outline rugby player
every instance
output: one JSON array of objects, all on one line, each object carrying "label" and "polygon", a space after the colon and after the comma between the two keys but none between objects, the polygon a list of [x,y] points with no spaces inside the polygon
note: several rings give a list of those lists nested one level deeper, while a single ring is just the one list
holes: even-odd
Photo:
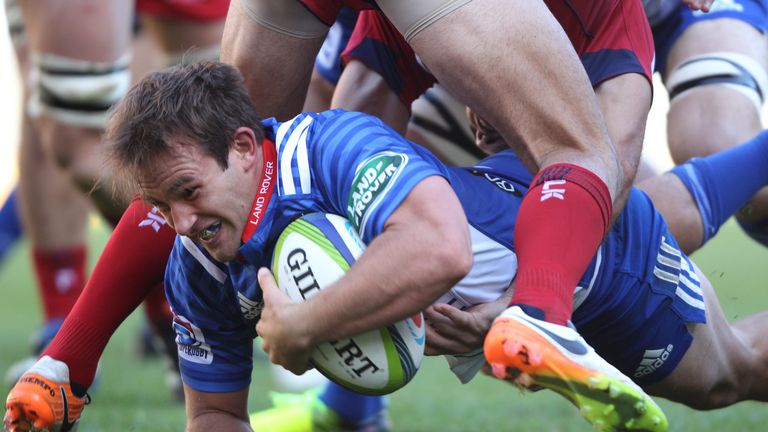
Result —
[{"label": "rugby player", "polygon": [[[652,28],[656,46],[656,70],[661,74],[670,97],[667,127],[668,143],[673,160],[679,164],[693,157],[704,156],[734,146],[762,130],[761,114],[768,85],[768,40],[765,35],[768,24],[768,2],[761,0],[739,0],[714,2],[709,13],[704,14],[692,11],[674,0],[644,0]],[[768,191],[764,190],[749,202],[747,206],[736,214],[736,219],[748,235],[764,245],[768,244]]]},{"label": "rugby player", "polygon": [[[471,168],[447,168],[421,148],[415,147],[369,116],[338,111],[302,115],[284,124],[272,119],[259,124],[237,73],[229,66],[210,63],[182,67],[155,74],[132,91],[117,110],[109,133],[115,143],[115,159],[181,236],[177,238],[169,264],[166,288],[177,326],[185,329],[180,351],[191,430],[217,427],[229,430],[248,429],[245,405],[250,378],[252,339],[259,333],[272,360],[298,373],[308,368],[309,349],[317,343],[357,334],[420,311],[433,302],[482,304],[502,296],[515,276],[514,249],[507,233],[515,228],[514,221],[488,212],[516,213],[531,177],[513,154],[504,151]],[[760,343],[762,314],[729,327],[712,294],[710,285],[680,249],[646,195],[633,189],[629,203],[572,294],[577,305],[573,323],[622,373],[601,360],[578,334],[539,320],[534,321],[541,334],[555,333],[576,343],[598,370],[581,370],[554,384],[544,379],[553,369],[569,364],[561,352],[523,371],[533,383],[561,391],[579,406],[587,419],[599,427],[665,429],[664,415],[645,393],[621,373],[630,374],[651,391],[698,408],[713,408],[749,398],[765,400],[767,387],[760,367],[766,356]],[[261,266],[270,262],[270,249],[280,232],[295,216],[317,210],[348,216],[370,248],[342,280],[305,303],[291,303]],[[763,167],[768,157],[766,137],[762,135],[730,152],[685,165],[667,177],[668,191],[686,195],[691,211],[685,213],[700,224],[718,223],[768,181],[764,173],[741,181],[738,193],[729,182],[718,183],[722,173],[747,164]],[[378,158],[392,162],[398,174],[377,206],[360,208],[362,214],[347,211],[358,165]],[[641,369],[644,354],[658,344],[673,345],[662,365]],[[504,375],[506,350],[487,349],[486,356],[497,374]],[[638,314],[608,334],[605,326],[639,305],[653,315]],[[489,261],[471,251],[478,240],[502,254]],[[491,267],[500,273],[480,290],[471,289],[480,273]],[[574,387],[595,386],[603,396],[581,399]],[[498,319],[533,321],[517,308],[511,308]],[[611,411],[617,396],[632,398],[631,409]],[[180,110],[162,115],[152,109],[159,100]],[[710,357],[716,362],[702,377],[697,358]],[[43,358],[34,373],[60,363]],[[502,188],[491,178],[500,177],[515,189]],[[344,139],[346,127],[359,138]],[[206,105],[193,108],[197,98],[205,98]],[[270,204],[251,208],[261,198]],[[481,365],[484,357],[476,356],[474,364]],[[698,208],[714,210],[704,215]]]},{"label": "rugby player", "polygon": [[[12,25],[18,57],[30,62],[20,61],[23,77],[35,77],[25,88],[26,95],[22,131],[20,186],[19,200],[26,230],[33,245],[33,260],[41,291],[45,324],[35,348],[32,363],[56,333],[82,291],[86,277],[85,228],[90,205],[82,187],[97,202],[104,217],[114,225],[129,202],[94,186],[98,177],[108,183],[99,151],[107,109],[129,89],[130,77],[128,53],[134,14],[133,2],[76,0],[20,1],[19,25]],[[151,32],[160,46],[164,64],[217,58],[228,0],[204,0],[180,4],[156,0],[140,0],[136,6],[146,31]],[[115,328],[125,317],[115,319],[109,312],[101,313],[89,303],[88,311],[69,322],[70,331],[61,340],[74,355],[60,354],[65,358],[98,358],[112,332],[103,329]],[[174,334],[170,328],[170,316],[160,279],[154,283],[133,285],[142,279],[131,272],[111,282],[112,298],[125,290],[142,289],[150,325],[168,341],[168,352],[175,361]],[[151,207],[136,202],[141,208],[131,210],[143,216],[131,225],[137,238],[155,233],[159,224],[152,217]],[[122,246],[128,257],[133,253],[161,262],[167,259],[167,252],[156,258],[152,249],[130,242]],[[83,379],[77,374],[79,362],[73,361],[73,373],[86,388],[91,383],[96,363],[84,365]],[[20,361],[19,368],[12,368],[6,376],[17,378],[30,364]],[[98,327],[87,324],[94,314],[100,319]],[[49,352],[58,354],[61,346],[54,343]],[[118,265],[117,257],[106,265]]]}]

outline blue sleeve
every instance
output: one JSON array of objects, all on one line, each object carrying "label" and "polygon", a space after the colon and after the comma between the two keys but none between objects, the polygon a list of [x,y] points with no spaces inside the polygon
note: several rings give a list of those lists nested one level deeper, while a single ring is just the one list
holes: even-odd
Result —
[{"label": "blue sleeve", "polygon": [[173,322],[178,349],[180,370],[183,382],[196,390],[208,392],[231,392],[240,390],[250,384],[252,364],[253,340],[255,336],[255,328],[247,323],[241,316],[235,291],[232,286],[224,265],[215,261],[189,239],[177,237],[166,271],[165,284],[166,294],[174,315]]},{"label": "blue sleeve", "polygon": [[382,232],[385,222],[418,183],[428,177],[436,175],[446,177],[447,170],[437,159],[422,148],[408,141],[374,117],[359,113],[335,110],[322,113],[310,131],[311,160],[314,179],[319,185],[324,198],[333,203],[334,209],[348,218],[366,243]]}]

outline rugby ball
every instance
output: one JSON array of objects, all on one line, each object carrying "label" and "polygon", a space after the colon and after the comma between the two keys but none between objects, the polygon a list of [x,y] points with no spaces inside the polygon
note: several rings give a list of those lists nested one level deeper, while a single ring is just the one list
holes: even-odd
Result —
[{"label": "rugby ball", "polygon": [[[368,395],[384,395],[401,388],[413,378],[423,357],[425,338],[425,329],[423,317],[420,312],[418,315],[351,338],[318,344],[311,358],[316,369],[333,382],[357,392]],[[365,249],[364,244],[348,220],[337,215],[321,213],[312,213],[299,218],[288,225],[278,238],[273,256],[272,271],[280,288],[294,301],[304,301],[335,282],[345,274]]]}]

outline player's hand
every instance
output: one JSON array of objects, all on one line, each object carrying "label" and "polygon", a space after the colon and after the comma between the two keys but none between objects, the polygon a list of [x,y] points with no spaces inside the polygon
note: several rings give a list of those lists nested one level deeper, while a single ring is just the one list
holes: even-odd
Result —
[{"label": "player's hand", "polygon": [[700,10],[703,12],[709,12],[711,7],[715,0],[683,0],[683,3],[687,5],[691,10]]},{"label": "player's hand", "polygon": [[495,318],[504,310],[507,302],[505,298],[503,301],[481,304],[462,310],[446,304],[438,304],[430,306],[423,312],[427,323],[426,330],[426,340],[425,355],[463,354],[482,347],[486,334]]},{"label": "player's hand", "polygon": [[301,316],[299,304],[293,302],[277,285],[271,272],[266,268],[260,268],[258,274],[258,280],[263,293],[264,304],[259,321],[256,326],[256,331],[262,338],[262,348],[268,355],[271,362],[282,366],[295,374],[301,374],[312,368],[309,362],[313,347],[309,341],[308,332],[304,330],[304,323]]}]

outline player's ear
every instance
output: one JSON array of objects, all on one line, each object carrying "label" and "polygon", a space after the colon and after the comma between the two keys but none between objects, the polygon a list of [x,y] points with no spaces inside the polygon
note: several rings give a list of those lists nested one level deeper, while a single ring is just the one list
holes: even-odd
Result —
[{"label": "player's ear", "polygon": [[257,139],[252,129],[245,127],[240,127],[235,131],[232,145],[232,149],[239,160],[242,160],[246,167],[253,165],[256,161],[261,150],[261,144]]}]

